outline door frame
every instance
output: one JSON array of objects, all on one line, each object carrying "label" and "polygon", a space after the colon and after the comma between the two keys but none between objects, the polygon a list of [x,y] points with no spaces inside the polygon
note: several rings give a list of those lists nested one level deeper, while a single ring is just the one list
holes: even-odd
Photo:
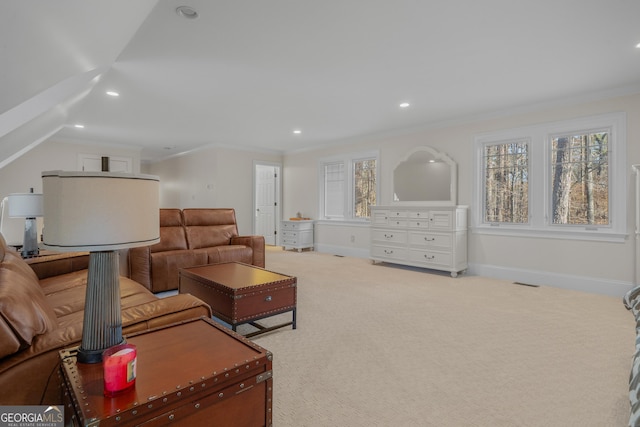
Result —
[{"label": "door frame", "polygon": [[282,215],[282,163],[254,160],[253,163],[253,181],[252,185],[253,189],[252,200],[252,233],[256,235],[256,215],[255,215],[257,207],[256,201],[257,185],[257,166],[268,166],[277,168],[278,173],[277,175],[275,189],[275,199],[277,204],[275,211],[275,227],[276,231],[275,246],[280,245],[280,238],[281,234],[280,227]]}]

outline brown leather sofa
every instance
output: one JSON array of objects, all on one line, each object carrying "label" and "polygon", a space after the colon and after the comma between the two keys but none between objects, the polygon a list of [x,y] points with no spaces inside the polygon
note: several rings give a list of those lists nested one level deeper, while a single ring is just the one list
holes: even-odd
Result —
[{"label": "brown leather sofa", "polygon": [[178,269],[200,265],[236,261],[265,268],[265,244],[263,236],[239,236],[234,209],[226,208],[212,208],[208,209],[160,209],[160,243],[151,246],[129,249],[129,274],[132,279],[142,284],[154,293],[178,289],[179,281]]},{"label": "brown leather sofa", "polygon": [[[59,350],[79,345],[82,338],[82,331],[87,273],[88,255],[77,257],[62,255],[42,258],[42,262],[32,264],[33,268],[23,260],[17,252],[7,246],[4,239],[0,234],[0,405],[24,405],[61,404],[61,381],[58,374]],[[123,327],[123,334],[135,332],[204,316],[211,316],[210,307],[192,295],[182,294],[161,299],[154,295],[141,285],[122,276],[120,281]]]}]

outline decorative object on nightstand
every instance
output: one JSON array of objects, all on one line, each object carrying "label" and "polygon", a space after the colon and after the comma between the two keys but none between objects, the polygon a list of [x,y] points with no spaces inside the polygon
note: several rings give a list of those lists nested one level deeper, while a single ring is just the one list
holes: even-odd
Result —
[{"label": "decorative object on nightstand", "polygon": [[33,192],[33,188],[31,188],[30,193],[15,193],[8,196],[9,207],[8,212],[9,217],[14,218],[25,218],[25,225],[23,243],[21,254],[23,258],[26,258],[38,255],[39,252],[37,234],[37,222],[36,217],[43,217],[43,198],[42,194],[37,194]]},{"label": "decorative object on nightstand", "polygon": [[151,245],[159,242],[159,180],[157,176],[102,172],[75,172],[51,171],[42,173],[45,217],[43,237],[45,247],[61,252],[78,251],[89,251],[90,255],[82,337],[82,341],[78,353],[78,361],[82,363],[97,363],[101,361],[103,351],[113,346],[123,343],[119,280],[119,249]]},{"label": "decorative object on nightstand", "polygon": [[285,220],[281,222],[282,237],[281,242],[284,250],[293,249],[300,251],[306,248],[314,249],[314,221],[307,218],[292,218],[289,220]]}]

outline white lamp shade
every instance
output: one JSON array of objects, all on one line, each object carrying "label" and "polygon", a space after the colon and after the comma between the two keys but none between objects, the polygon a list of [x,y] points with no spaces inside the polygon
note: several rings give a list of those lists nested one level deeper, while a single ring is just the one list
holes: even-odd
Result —
[{"label": "white lamp shade", "polygon": [[107,251],[154,244],[159,242],[159,178],[155,176],[105,172],[78,172],[51,171],[43,172],[44,216],[43,241],[45,247],[59,251]]},{"label": "white lamp shade", "polygon": [[34,193],[16,193],[8,195],[8,199],[9,206],[8,213],[9,217],[16,218],[34,218],[43,216],[43,195]]}]

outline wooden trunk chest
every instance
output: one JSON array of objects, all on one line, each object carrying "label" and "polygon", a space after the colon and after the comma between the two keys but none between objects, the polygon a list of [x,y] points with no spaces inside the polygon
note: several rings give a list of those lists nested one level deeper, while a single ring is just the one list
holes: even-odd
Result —
[{"label": "wooden trunk chest", "polygon": [[[193,267],[180,270],[179,292],[192,294],[210,305],[214,316],[230,324],[235,332],[237,326],[244,323],[250,323],[261,330],[247,335],[249,337],[285,326],[291,325],[296,329],[296,315],[297,281],[296,277],[289,276],[246,264],[234,262]],[[258,325],[254,321],[289,311],[292,311],[292,321],[267,328]]]},{"label": "wooden trunk chest", "polygon": [[137,374],[135,388],[113,398],[103,397],[103,363],[91,364],[76,363],[76,349],[61,351],[66,425],[75,426],[167,426],[270,426],[272,422],[272,355],[268,351],[208,319],[203,318],[132,335],[126,337],[127,343],[137,345]]}]

